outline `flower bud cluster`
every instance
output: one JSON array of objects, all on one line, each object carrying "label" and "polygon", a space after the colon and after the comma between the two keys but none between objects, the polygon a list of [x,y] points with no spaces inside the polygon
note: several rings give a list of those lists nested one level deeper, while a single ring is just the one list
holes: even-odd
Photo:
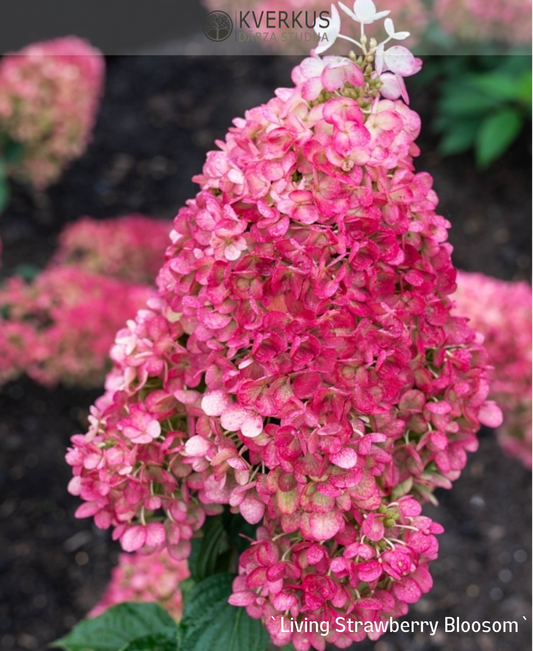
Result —
[{"label": "flower bud cluster", "polygon": [[[89,433],[75,436],[66,460],[74,468],[70,491],[83,499],[78,516],[93,516],[98,527],[111,527],[125,550],[151,552],[166,547],[175,558],[187,557],[194,532],[225,504],[252,524],[260,524],[257,542],[242,556],[231,602],[245,605],[252,616],[262,618],[276,644],[293,643],[298,651],[324,647],[324,641],[279,630],[280,616],[330,618],[336,612],[362,621],[400,614],[431,586],[426,564],[436,555],[439,526],[420,515],[419,503],[431,498],[435,486],[449,487],[466,463],[466,452],[476,450],[479,423],[499,424],[499,409],[488,401],[488,357],[464,319],[450,315],[456,277],[446,240],[449,223],[435,212],[437,200],[430,175],[413,170],[420,118],[400,100],[382,99],[372,70],[356,58],[312,56],[293,69],[294,88],[277,89],[275,98],[235,120],[219,150],[208,153],[202,174],[194,178],[201,190],[176,216],[165,263],[158,276],[158,293],[118,335],[111,355],[116,366],[108,378],[106,393],[93,408]],[[344,647],[352,640],[331,635],[329,639]]]},{"label": "flower bud cluster", "polygon": [[66,37],[27,46],[17,53],[4,56],[0,62],[0,133],[23,146],[22,160],[12,165],[10,172],[30,181],[37,189],[41,189],[56,181],[66,165],[85,151],[95,120],[104,80],[104,60],[102,54],[83,41],[75,37]]},{"label": "flower bud cluster", "polygon": [[176,561],[165,551],[149,555],[139,554],[120,554],[117,567],[113,568],[111,580],[104,594],[98,603],[89,613],[89,617],[96,617],[115,605],[126,601],[141,602],[156,602],[162,607],[178,622],[181,618],[183,607],[182,595],[179,584],[190,576],[186,561]]},{"label": "flower bud cluster", "polygon": [[532,378],[531,374],[532,354],[532,293],[530,285],[525,282],[508,282],[492,278],[479,273],[471,273],[460,271],[458,275],[458,289],[453,298],[455,302],[454,314],[468,317],[471,326],[484,337],[483,343],[488,353],[490,362],[493,367],[490,395],[502,409],[504,417],[503,424],[497,430],[498,439],[503,449],[509,454],[518,458],[529,469],[532,464]]}]

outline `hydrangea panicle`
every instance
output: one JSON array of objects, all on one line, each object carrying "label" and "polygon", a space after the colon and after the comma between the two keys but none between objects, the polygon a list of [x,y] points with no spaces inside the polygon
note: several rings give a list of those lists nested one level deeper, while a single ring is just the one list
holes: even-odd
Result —
[{"label": "hydrangea panicle", "polygon": [[95,617],[101,614],[114,605],[127,601],[140,602],[155,602],[162,606],[177,622],[181,619],[183,604],[180,583],[190,576],[186,561],[177,561],[170,557],[166,551],[146,555],[137,553],[131,554],[122,553],[119,557],[118,564],[113,570],[111,580],[104,594],[98,603],[89,613],[89,617]]},{"label": "hydrangea panicle", "polygon": [[49,386],[59,383],[101,386],[109,365],[109,351],[118,328],[144,306],[153,292],[153,283],[167,245],[170,223],[140,215],[130,215],[98,221],[86,217],[67,226],[60,235],[58,251],[45,270],[32,283],[27,283],[20,277],[9,278],[0,290],[0,348],[2,352],[0,366],[0,384],[13,380],[25,372],[35,380]]},{"label": "hydrangea panicle", "polygon": [[0,319],[0,337],[4,340],[7,357],[3,362],[12,372],[0,375],[0,381],[3,383],[25,372],[36,381],[51,387],[59,382],[89,386],[100,386],[108,366],[108,357],[114,334],[127,315],[131,316],[146,303],[153,290],[149,286],[127,283],[100,275],[88,273],[75,267],[58,266],[48,268],[29,284],[20,277],[11,277],[0,290],[0,305],[6,313],[6,319]]},{"label": "hydrangea panicle", "polygon": [[80,38],[71,36],[32,44],[15,53],[6,55],[0,62],[0,131],[13,141],[23,146],[22,160],[11,165],[10,172],[29,181],[38,189],[42,189],[56,181],[66,165],[84,152],[90,138],[103,88],[105,66],[102,54]]},{"label": "hydrangea panicle", "polygon": [[[476,432],[482,422],[497,423],[498,408],[488,401],[488,355],[464,319],[451,314],[455,277],[447,235],[448,222],[435,212],[437,200],[429,174],[414,172],[420,119],[399,97],[390,97],[374,66],[377,42],[359,56],[321,58],[316,52],[292,70],[293,87],[278,89],[274,98],[237,118],[217,151],[209,152],[202,172],[193,179],[201,189],[178,213],[158,281],[158,293],[117,336],[106,393],[96,404],[88,433],[74,437],[67,459],[75,474],[69,489],[84,500],[77,515],[92,516],[130,551],[167,550],[177,559],[188,556],[191,539],[206,517],[228,506],[258,528],[257,539],[241,556],[230,602],[263,621],[276,645],[292,642],[297,650],[324,649],[327,641],[344,647],[367,634],[317,636],[280,630],[281,615],[329,620],[339,613],[363,622],[401,615],[432,586],[427,563],[436,556],[439,525],[420,513],[436,486],[449,488],[466,463],[466,453],[477,448]],[[374,3],[357,1],[353,12],[366,22]],[[397,76],[406,71],[387,58],[383,49],[384,66]]]},{"label": "hydrangea panicle", "polygon": [[471,326],[483,336],[483,344],[488,351],[490,363],[494,367],[490,395],[502,409],[505,418],[497,431],[498,439],[502,447],[507,453],[520,459],[526,468],[531,468],[532,462],[532,378],[531,374],[532,352],[532,288],[525,282],[508,282],[491,278],[482,274],[459,271],[458,276],[458,288],[453,297],[455,303],[454,314],[468,317]]}]

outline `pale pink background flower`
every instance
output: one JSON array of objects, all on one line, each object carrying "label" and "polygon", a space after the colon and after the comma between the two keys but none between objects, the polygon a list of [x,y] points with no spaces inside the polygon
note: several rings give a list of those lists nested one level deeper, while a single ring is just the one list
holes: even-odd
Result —
[{"label": "pale pink background flower", "polygon": [[148,555],[137,553],[130,554],[124,553],[120,554],[118,564],[113,570],[110,582],[104,594],[98,603],[89,613],[89,617],[95,617],[101,614],[114,605],[128,601],[135,602],[154,602],[162,606],[177,622],[181,619],[183,604],[180,583],[190,576],[186,561],[176,561],[164,551]]},{"label": "pale pink background flower", "polygon": [[131,215],[118,218],[99,221],[86,217],[68,225],[60,235],[58,251],[46,269],[29,284],[19,277],[9,278],[0,290],[0,306],[5,314],[0,320],[0,385],[25,372],[38,382],[53,386],[59,382],[89,386],[101,386],[109,366],[109,353],[117,330],[144,305],[152,294],[155,275],[163,260],[171,226],[169,222],[151,219],[142,215]]},{"label": "pale pink background flower", "polygon": [[529,469],[532,464],[532,297],[531,287],[525,282],[506,282],[481,274],[461,271],[458,275],[458,289],[454,296],[455,304],[454,312],[469,319],[469,324],[483,336],[490,362],[494,367],[490,395],[502,409],[504,416],[503,424],[497,430],[498,440],[507,453],[518,458]]},{"label": "pale pink background flower", "polygon": [[103,87],[105,66],[102,54],[84,41],[76,37],[66,37],[29,45],[18,52],[6,55],[0,61],[0,131],[6,134],[10,139],[23,146],[22,160],[12,165],[8,171],[30,181],[39,190],[56,181],[68,163],[83,154],[90,140]]}]

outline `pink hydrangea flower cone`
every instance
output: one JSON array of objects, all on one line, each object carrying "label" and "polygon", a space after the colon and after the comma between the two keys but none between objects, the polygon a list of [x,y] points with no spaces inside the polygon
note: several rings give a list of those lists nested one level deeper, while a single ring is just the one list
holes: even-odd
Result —
[{"label": "pink hydrangea flower cone", "polygon": [[[343,647],[374,633],[363,625],[403,614],[432,585],[427,565],[437,554],[436,534],[443,529],[420,512],[436,486],[449,487],[477,446],[476,433],[481,421],[496,422],[500,412],[486,400],[488,392],[487,354],[464,319],[450,315],[456,275],[446,240],[449,223],[435,212],[437,201],[430,175],[413,171],[421,119],[400,100],[380,97],[380,80],[360,59],[311,56],[293,70],[294,87],[278,89],[274,98],[237,119],[217,151],[210,152],[197,182],[201,190],[176,216],[166,259],[158,277],[159,293],[117,336],[107,391],[94,407],[88,434],[75,436],[67,458],[75,473],[69,489],[84,500],[78,515],[92,516],[130,551],[167,549],[176,559],[188,556],[193,533],[225,504],[258,527],[256,540],[241,556],[230,602],[263,621],[276,645],[292,642],[297,650],[324,649],[327,641]],[[308,619],[332,622],[339,614],[362,624],[356,630],[321,634],[284,631],[280,617],[288,614],[297,621]]]}]

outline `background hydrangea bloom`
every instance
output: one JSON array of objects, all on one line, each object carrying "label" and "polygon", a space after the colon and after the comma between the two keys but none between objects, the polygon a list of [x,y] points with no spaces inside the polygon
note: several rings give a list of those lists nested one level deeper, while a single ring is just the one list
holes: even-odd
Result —
[{"label": "background hydrangea bloom", "polygon": [[[110,278],[85,272],[73,267],[59,267],[49,269],[40,274],[33,283],[28,284],[20,277],[10,278],[0,292],[0,303],[7,312],[8,321],[0,323],[0,336],[9,338],[11,347],[22,361],[18,368],[40,383],[53,386],[59,382],[89,386],[100,386],[107,367],[108,355],[114,332],[123,322],[126,317],[144,305],[152,290],[147,286],[129,284]],[[19,333],[15,339],[14,331]]]},{"label": "background hydrangea bloom", "polygon": [[434,3],[435,16],[439,25],[445,32],[465,41],[487,41],[508,42],[512,44],[531,44],[531,27],[532,5],[531,0],[492,0],[485,2],[478,0],[440,0]]},{"label": "background hydrangea bloom", "polygon": [[167,245],[171,225],[169,221],[151,219],[139,214],[132,214],[112,219],[98,220],[85,216],[67,225],[60,234],[58,250],[52,264],[56,266],[66,265],[73,266],[88,272],[112,277],[116,279],[137,283],[152,284],[158,272]]},{"label": "background hydrangea bloom", "polygon": [[86,217],[67,226],[60,236],[58,252],[47,268],[29,284],[20,277],[11,277],[0,290],[0,307],[2,311],[0,322],[0,348],[3,352],[0,364],[0,384],[5,383],[25,372],[41,384],[54,385],[60,382],[85,386],[101,386],[109,366],[108,354],[117,330],[144,305],[152,293],[155,275],[167,244],[171,223],[138,215],[132,215],[119,218],[99,221]]},{"label": "background hydrangea bloom", "polygon": [[180,588],[180,583],[189,577],[189,570],[185,561],[178,561],[169,556],[166,550],[149,555],[120,553],[118,564],[113,570],[111,580],[104,594],[99,602],[89,613],[89,617],[96,617],[112,606],[126,601],[141,602],[155,602],[162,606],[175,620],[180,621],[183,608],[182,596]]},{"label": "background hydrangea bloom", "polygon": [[12,164],[10,171],[17,175],[30,181],[37,189],[41,189],[56,181],[67,164],[85,151],[95,120],[104,81],[104,59],[100,52],[84,41],[75,37],[67,37],[29,45],[17,53],[6,55],[0,62],[0,132],[23,147],[21,162]]},{"label": "background hydrangea bloom", "polygon": [[456,304],[454,314],[469,317],[469,324],[483,335],[490,362],[494,367],[490,395],[502,409],[505,421],[497,431],[499,441],[506,452],[520,459],[526,467],[532,468],[531,432],[532,408],[532,379],[531,374],[532,352],[532,298],[531,287],[525,282],[508,282],[492,278],[483,274],[460,271],[458,275],[458,289],[453,298]]}]

